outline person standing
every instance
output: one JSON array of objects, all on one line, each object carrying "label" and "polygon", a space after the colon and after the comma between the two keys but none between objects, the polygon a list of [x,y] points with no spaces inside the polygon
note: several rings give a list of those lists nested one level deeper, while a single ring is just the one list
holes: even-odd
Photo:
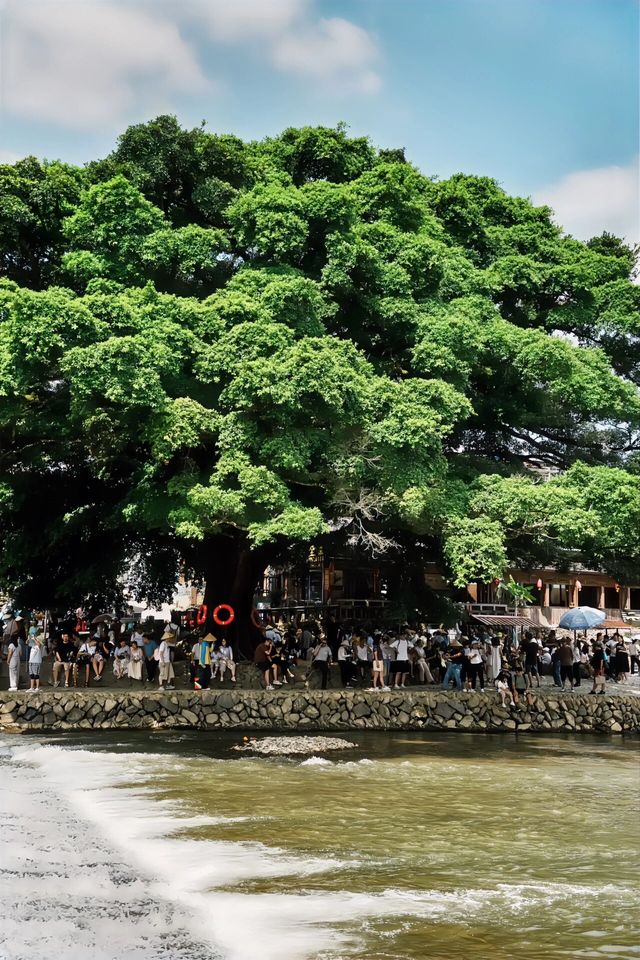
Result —
[{"label": "person standing", "polygon": [[159,689],[174,689],[173,681],[175,676],[172,660],[172,647],[173,633],[165,632],[162,637],[158,652],[159,658]]},{"label": "person standing", "polygon": [[631,639],[627,646],[630,663],[630,673],[632,677],[635,671],[640,674],[640,635],[634,635]]},{"label": "person standing", "polygon": [[524,672],[529,679],[529,686],[533,687],[534,677],[539,688],[540,686],[539,660],[540,656],[540,647],[537,640],[530,634],[526,634],[524,646]]},{"label": "person standing", "polygon": [[409,676],[411,667],[409,657],[409,652],[413,646],[406,634],[393,641],[391,645],[396,652],[395,675],[394,689],[406,686],[407,677]]},{"label": "person standing", "polygon": [[263,640],[255,647],[253,658],[254,665],[262,672],[265,683],[265,689],[270,691],[274,689],[272,682],[274,668],[273,668],[271,659],[273,648],[270,638],[269,640],[265,634]]},{"label": "person standing", "polygon": [[615,650],[615,666],[616,672],[619,682],[627,682],[627,678],[629,671],[629,657],[623,640],[620,638]]},{"label": "person standing", "polygon": [[40,688],[40,675],[43,658],[44,646],[43,639],[41,635],[36,634],[33,638],[30,647],[28,668],[30,683],[30,691],[37,692]]},{"label": "person standing", "polygon": [[356,668],[353,662],[353,655],[351,645],[347,638],[343,637],[338,647],[337,654],[337,658],[340,671],[341,681],[344,688],[355,686],[356,674]]},{"label": "person standing", "polygon": [[360,683],[364,687],[368,679],[369,667],[369,648],[366,640],[364,636],[360,635],[357,640],[355,645],[356,661]]},{"label": "person standing", "polygon": [[196,639],[192,645],[188,667],[189,677],[189,682],[195,689],[199,689],[199,682],[197,685],[196,683],[200,652],[200,639]]},{"label": "person standing", "polygon": [[479,682],[480,692],[484,692],[484,664],[480,644],[478,640],[473,640],[468,655],[468,664],[467,666],[470,689],[476,690],[476,683]]},{"label": "person standing", "polygon": [[594,651],[591,660],[591,665],[593,669],[593,686],[590,694],[599,694],[604,695],[606,691],[606,672],[605,655],[602,644],[599,640],[594,643]]},{"label": "person standing", "polygon": [[569,641],[566,637],[561,643],[558,652],[560,664],[560,670],[561,688],[563,691],[567,680],[569,680],[571,690],[574,684],[573,675],[574,651]]},{"label": "person standing", "polygon": [[130,683],[134,680],[143,682],[143,671],[142,673],[144,653],[142,649],[138,644],[137,640],[131,640],[130,655],[127,670]]},{"label": "person standing", "polygon": [[378,643],[376,643],[373,648],[372,661],[372,690],[378,689],[382,690],[386,689],[384,682],[384,662],[381,649]]},{"label": "person standing", "polygon": [[572,644],[573,659],[572,670],[573,686],[577,687],[581,685],[581,675],[582,649],[581,642],[576,636]]},{"label": "person standing", "polygon": [[90,677],[92,669],[92,663],[96,654],[97,647],[95,639],[89,638],[81,643],[77,656],[77,662],[78,668],[85,667],[85,687],[89,687],[90,683]]},{"label": "person standing", "polygon": [[158,661],[155,655],[158,645],[157,641],[148,633],[143,633],[143,649],[145,661],[145,665],[147,678],[150,683],[155,683],[158,671]]},{"label": "person standing", "polygon": [[558,643],[553,649],[551,656],[551,663],[553,671],[553,675],[554,685],[559,688],[562,687],[561,675],[560,646]]},{"label": "person standing", "polygon": [[502,670],[502,657],[500,635],[490,638],[489,659],[489,679],[495,681]]},{"label": "person standing", "polygon": [[[332,661],[332,656],[331,649],[326,640],[325,636],[321,634],[319,642],[313,651],[312,656],[312,669],[319,672],[321,677],[321,689],[326,690],[328,681],[329,671],[329,667]],[[308,688],[308,681],[306,685]]]},{"label": "person standing", "polygon": [[462,689],[461,671],[464,658],[464,650],[462,644],[455,638],[450,641],[446,656],[447,666],[443,679],[442,688],[447,690],[452,679],[455,683],[456,689]]},{"label": "person standing", "polygon": [[10,638],[7,650],[7,660],[9,672],[9,690],[13,692],[17,691],[19,687],[20,663],[20,643],[17,633]]}]

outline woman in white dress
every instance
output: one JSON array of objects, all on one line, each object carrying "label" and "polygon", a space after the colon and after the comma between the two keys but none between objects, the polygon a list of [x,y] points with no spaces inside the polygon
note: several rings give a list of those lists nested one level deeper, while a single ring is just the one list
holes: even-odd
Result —
[{"label": "woman in white dress", "polygon": [[489,678],[491,682],[495,681],[500,673],[502,668],[501,645],[500,637],[493,637],[490,641],[490,645],[488,653],[488,662]]},{"label": "woman in white dress", "polygon": [[130,658],[128,664],[128,676],[130,681],[134,680],[141,681],[143,680],[142,670],[143,660],[143,651],[136,640],[131,641],[130,654]]}]

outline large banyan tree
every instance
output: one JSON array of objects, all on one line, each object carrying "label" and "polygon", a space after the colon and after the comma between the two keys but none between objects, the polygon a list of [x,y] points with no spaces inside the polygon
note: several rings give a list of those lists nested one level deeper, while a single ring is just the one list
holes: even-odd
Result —
[{"label": "large banyan tree", "polygon": [[[330,533],[364,550],[428,553],[441,562],[454,584],[501,576],[510,562],[561,562],[577,554],[628,582],[640,573],[640,287],[633,285],[634,251],[607,233],[586,243],[562,235],[549,209],[508,195],[491,179],[460,174],[443,181],[422,174],[397,150],[376,150],[366,138],[349,139],[344,129],[303,128],[257,143],[180,127],[173,117],[127,129],[111,156],[82,168],[30,158],[0,169],[0,586],[25,604],[54,605],[117,597],[125,570],[138,593],[156,598],[171,590],[179,562],[206,580],[206,603],[228,602],[236,606],[238,635],[246,640],[255,582],[266,564]],[[532,459],[554,469],[544,483],[526,468]]]}]

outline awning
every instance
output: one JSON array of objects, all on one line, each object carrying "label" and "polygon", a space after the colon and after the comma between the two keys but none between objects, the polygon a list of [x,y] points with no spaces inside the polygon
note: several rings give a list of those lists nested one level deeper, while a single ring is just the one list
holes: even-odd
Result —
[{"label": "awning", "polygon": [[488,626],[518,627],[519,626],[535,627],[536,625],[529,618],[513,615],[486,615],[472,614],[473,619]]},{"label": "awning", "polygon": [[626,622],[622,620],[606,619],[594,629],[599,630],[603,629],[622,630],[638,630],[637,626]]}]

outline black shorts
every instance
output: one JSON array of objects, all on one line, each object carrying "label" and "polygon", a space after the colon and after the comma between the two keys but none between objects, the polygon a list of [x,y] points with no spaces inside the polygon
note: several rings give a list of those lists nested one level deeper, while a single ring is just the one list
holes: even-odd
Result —
[{"label": "black shorts", "polygon": [[395,672],[402,674],[410,673],[410,665],[409,661],[395,660]]},{"label": "black shorts", "polygon": [[262,672],[265,672],[271,668],[272,664],[271,662],[267,661],[263,661],[256,663],[256,665]]}]

